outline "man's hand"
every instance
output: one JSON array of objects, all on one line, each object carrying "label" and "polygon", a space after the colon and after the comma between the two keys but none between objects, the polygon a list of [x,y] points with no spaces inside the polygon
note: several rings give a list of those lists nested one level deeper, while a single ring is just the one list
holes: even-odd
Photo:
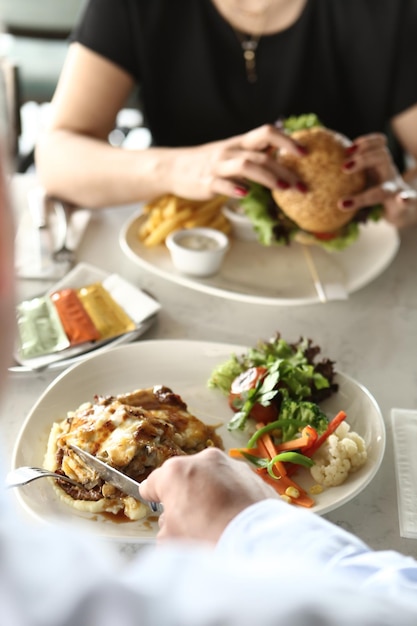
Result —
[{"label": "man's hand", "polygon": [[197,454],[186,456],[180,456],[169,459],[159,468],[153,471],[146,481],[141,484],[140,493],[146,500],[163,502],[164,512],[159,519],[158,541],[179,538],[216,543],[228,523],[239,513],[250,505],[267,498],[277,498],[276,492],[259,478],[245,462],[230,459],[226,454],[216,448],[209,448]]}]

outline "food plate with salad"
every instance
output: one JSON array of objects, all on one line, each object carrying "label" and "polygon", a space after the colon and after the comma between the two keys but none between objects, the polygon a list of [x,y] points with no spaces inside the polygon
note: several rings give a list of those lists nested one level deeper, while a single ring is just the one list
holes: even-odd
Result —
[{"label": "food plate with salad", "polygon": [[[54,421],[65,419],[67,413],[98,394],[121,394],[134,389],[165,385],[169,387],[187,403],[188,410],[206,424],[215,426],[226,452],[236,456],[236,451],[248,448],[249,438],[257,431],[253,418],[243,415],[246,410],[243,406],[231,408],[227,391],[219,387],[219,371],[222,376],[222,384],[226,385],[226,371],[230,377],[230,358],[234,364],[233,373],[237,373],[236,361],[254,349],[243,346],[220,343],[185,340],[151,340],[112,348],[105,352],[91,356],[62,373],[45,391],[31,410],[22,427],[14,447],[12,467],[27,465],[42,466],[47,446],[48,435]],[[320,410],[326,418],[325,425],[340,412],[344,412],[350,428],[363,439],[366,449],[366,461],[340,485],[323,489],[320,493],[311,494],[310,490],[317,482],[311,475],[309,467],[297,466],[297,473],[290,475],[313,500],[310,510],[319,514],[324,514],[351,500],[369,484],[381,464],[385,445],[385,430],[382,416],[376,401],[366,388],[348,376],[334,369],[331,362],[331,394],[324,380],[329,370],[322,365],[312,374],[324,399],[320,401]],[[51,524],[77,524],[86,530],[111,540],[136,543],[154,542],[158,528],[156,518],[151,516],[142,520],[117,523],[108,516],[78,512],[58,499],[49,480],[41,480],[16,490],[17,499],[24,510],[39,521]],[[317,348],[307,341],[301,345],[295,361],[303,362],[307,350],[312,356]],[[305,387],[300,376],[291,382],[282,370],[282,377],[300,394]],[[272,393],[274,385],[270,388],[276,373],[272,367],[271,377],[261,392]],[[307,380],[312,371],[306,364]],[[305,435],[297,427],[293,434]],[[315,358],[320,364],[320,355],[316,353]],[[245,463],[250,462],[243,458],[238,462]],[[288,367],[284,358],[282,368]],[[280,341],[279,335],[271,341]]]}]

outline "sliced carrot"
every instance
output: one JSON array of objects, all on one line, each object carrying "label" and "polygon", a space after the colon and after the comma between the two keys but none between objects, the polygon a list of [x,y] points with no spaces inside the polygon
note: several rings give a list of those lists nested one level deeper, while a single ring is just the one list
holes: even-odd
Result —
[{"label": "sliced carrot", "polygon": [[[265,433],[257,442],[259,450],[265,458],[272,459],[279,453],[276,450],[275,446],[269,433]],[[285,465],[282,462],[278,461],[274,465],[275,473],[279,476],[286,476],[287,473]]]},{"label": "sliced carrot", "polygon": [[[245,458],[244,453],[271,460],[278,454],[283,451],[299,449],[310,449],[317,439],[317,435],[316,430],[310,427],[305,427],[302,432],[301,437],[286,443],[282,448],[283,444],[276,445],[268,432],[264,433],[257,441],[257,448],[230,448],[229,455],[235,458]],[[297,469],[296,465],[287,468],[285,463],[277,460],[274,464],[274,472],[278,478],[275,479],[270,476],[265,468],[256,467],[255,471],[261,476],[263,480],[269,484],[281,495],[289,495],[285,493],[289,487],[296,489],[300,495],[297,498],[291,497],[292,502],[304,507],[311,508],[315,503],[314,501],[300,485],[290,478],[288,474]],[[256,428],[262,428],[263,424],[259,423]]]},{"label": "sliced carrot", "polygon": [[262,455],[259,450],[257,446],[256,448],[233,448],[229,449],[228,454],[233,458],[244,458],[244,453],[255,456],[262,457]]},{"label": "sliced carrot", "polygon": [[311,437],[308,435],[302,435],[301,437],[277,444],[274,444],[277,451],[277,453],[285,451],[295,450],[299,449],[302,450],[307,447],[311,446]]},{"label": "sliced carrot", "polygon": [[318,438],[314,444],[303,453],[311,457],[323,444],[331,434],[333,434],[340,424],[345,420],[347,416],[344,411],[339,411],[336,415],[330,422],[325,432],[321,435]]},{"label": "sliced carrot", "polygon": [[298,505],[310,508],[315,504],[314,500],[309,496],[305,490],[301,488],[299,484],[294,481],[287,476],[283,476],[276,480],[270,477],[266,470],[257,467],[256,471],[262,478],[266,482],[272,486],[276,490],[279,495],[287,495],[286,492],[289,487],[294,487],[299,493],[299,497],[290,499]]}]

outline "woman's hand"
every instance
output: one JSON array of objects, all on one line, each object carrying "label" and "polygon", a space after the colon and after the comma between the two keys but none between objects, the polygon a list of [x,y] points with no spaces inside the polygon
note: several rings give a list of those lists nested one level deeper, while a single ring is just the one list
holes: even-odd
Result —
[{"label": "woman's hand", "polygon": [[348,198],[342,198],[339,202],[339,208],[344,211],[356,211],[360,208],[380,204],[384,205],[384,215],[386,219],[398,228],[403,228],[417,223],[417,192],[404,179],[400,174],[394,163],[384,134],[370,134],[358,138],[348,150],[348,154],[342,170],[348,175],[359,170],[365,170],[369,178],[369,186],[364,192]]},{"label": "woman's hand", "polygon": [[158,541],[175,538],[181,538],[216,543],[228,523],[240,512],[250,505],[267,498],[276,498],[276,492],[254,473],[244,462],[233,460],[217,448],[209,448],[199,453],[188,456],[180,456],[169,459],[159,468],[153,471],[140,487],[140,494],[148,500],[163,502],[164,510],[159,519]]},{"label": "woman's hand", "polygon": [[284,150],[302,157],[306,151],[287,135],[272,125],[264,125],[247,133],[227,139],[195,147],[176,149],[167,174],[169,178],[168,184],[171,191],[177,195],[201,200],[208,199],[217,194],[232,197],[240,197],[245,195],[247,190],[247,181],[252,181],[272,189],[277,187],[286,188],[297,185],[300,192],[305,190],[295,174],[281,165],[274,156],[276,150]]}]

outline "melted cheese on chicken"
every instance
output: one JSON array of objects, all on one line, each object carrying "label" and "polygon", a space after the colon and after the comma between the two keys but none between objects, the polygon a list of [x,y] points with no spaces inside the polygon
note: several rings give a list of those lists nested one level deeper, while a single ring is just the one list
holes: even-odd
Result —
[{"label": "melted cheese on chicken", "polygon": [[87,467],[69,446],[74,444],[85,450],[139,482],[143,480],[167,459],[173,456],[195,453],[211,446],[223,448],[222,441],[216,432],[215,427],[206,425],[189,412],[183,400],[168,387],[156,386],[150,389],[140,390],[124,395],[95,398],[94,402],[83,403],[78,409],[69,412],[66,419],[53,425],[50,433],[44,467],[65,474],[78,482],[81,486],[73,486],[63,481],[55,484],[61,498],[79,510],[96,513],[105,512],[116,514],[124,513],[128,519],[139,519],[149,513],[148,508],[130,496],[126,496],[114,487],[103,481],[95,471]]}]

